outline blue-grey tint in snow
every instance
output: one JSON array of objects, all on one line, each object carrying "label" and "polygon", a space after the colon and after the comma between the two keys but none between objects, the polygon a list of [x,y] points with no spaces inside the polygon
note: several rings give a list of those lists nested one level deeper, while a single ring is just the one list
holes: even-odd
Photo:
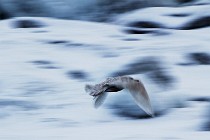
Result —
[{"label": "blue-grey tint in snow", "polygon": [[[87,139],[96,140],[123,139],[134,139],[155,140],[174,139],[187,140],[198,139],[206,140],[210,139],[209,126],[209,98],[210,88],[209,84],[210,78],[209,54],[210,26],[208,25],[210,13],[210,5],[206,4],[209,0],[190,1],[184,0],[183,5],[176,7],[154,7],[139,9],[117,15],[113,18],[109,16],[101,18],[112,19],[114,24],[69,20],[65,20],[42,17],[19,17],[0,21],[0,111],[0,140],[29,140],[33,139],[44,140],[48,139],[52,140]],[[84,93],[84,84],[100,83],[101,80],[114,75],[123,74],[132,76],[135,80],[140,78],[149,95],[153,110],[156,117],[150,117],[134,102],[133,97],[124,90],[101,97],[99,103],[106,97],[103,106],[95,110],[92,106],[92,97]],[[24,11],[27,11],[27,16],[47,16],[41,9],[51,12],[51,16],[60,17],[72,14],[68,10],[81,5],[81,1],[87,2],[87,0],[69,0],[80,5],[66,5],[67,0],[63,1],[47,0],[0,0],[0,18],[25,15]],[[23,27],[29,28],[14,28],[15,21],[24,21],[36,21],[46,26],[39,28],[26,23]],[[150,33],[138,34],[125,33],[130,29],[134,29],[138,31],[151,31]],[[119,4],[123,2],[123,6],[136,0],[118,0]],[[91,16],[86,19],[101,20],[88,12],[86,13]],[[131,23],[137,23],[141,23],[139,27],[130,27]],[[108,5],[99,10],[103,13],[103,8],[113,9]],[[32,9],[22,5],[32,4]],[[113,4],[117,7],[117,2],[112,0]],[[198,5],[189,6],[191,2]],[[83,17],[74,14],[78,19]],[[67,8],[59,7],[65,4]],[[112,9],[109,14],[114,14]],[[158,3],[161,1],[150,1]],[[187,28],[182,31],[182,27]]]}]

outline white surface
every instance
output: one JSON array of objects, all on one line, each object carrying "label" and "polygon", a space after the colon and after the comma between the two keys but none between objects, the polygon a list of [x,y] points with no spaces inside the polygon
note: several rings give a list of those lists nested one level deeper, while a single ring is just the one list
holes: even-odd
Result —
[{"label": "white surface", "polygon": [[[9,140],[44,140],[49,139],[53,140],[86,139],[98,140],[119,139],[146,139],[150,140],[169,139],[204,139],[206,140],[210,138],[210,132],[199,131],[204,123],[205,116],[204,116],[208,103],[185,101],[192,97],[202,96],[209,97],[210,86],[209,85],[210,77],[209,73],[210,69],[209,65],[195,66],[181,66],[176,64],[187,61],[184,54],[198,51],[205,52],[210,52],[209,44],[210,36],[208,35],[210,28],[189,31],[167,30],[171,34],[162,36],[142,35],[130,35],[122,32],[122,27],[98,23],[75,21],[60,20],[44,18],[33,18],[41,21],[49,25],[45,28],[23,29],[15,29],[11,27],[11,22],[16,19],[0,21],[0,64],[1,68],[0,73],[0,93],[1,95],[0,104],[2,100],[11,100],[26,101],[39,106],[39,109],[33,109],[25,110],[17,106],[5,106],[1,105],[0,122],[0,139]],[[163,97],[161,107],[169,109],[167,113],[161,116],[149,119],[138,119],[136,120],[128,119],[112,114],[108,108],[102,108],[95,110],[92,105],[92,98],[84,92],[84,85],[87,83],[96,83],[104,80],[106,76],[119,69],[124,65],[131,62],[137,58],[145,56],[157,56],[163,59],[167,66],[169,72],[177,78],[176,88],[172,90],[155,90],[146,79],[142,79],[145,83],[150,95]],[[66,74],[69,70],[81,70],[90,74],[90,80],[86,81],[70,79]],[[44,69],[30,62],[35,60],[47,60],[53,62],[53,66],[59,67],[59,69]],[[178,99],[186,104],[186,108],[170,108],[172,103]],[[49,44],[48,41],[61,40],[69,41],[69,44]],[[124,41],[125,38],[132,38],[141,39],[138,41]],[[108,54],[112,54],[118,57],[103,57]],[[84,44],[81,46],[71,45],[74,43]],[[38,31],[43,31],[45,32],[34,33]]]}]

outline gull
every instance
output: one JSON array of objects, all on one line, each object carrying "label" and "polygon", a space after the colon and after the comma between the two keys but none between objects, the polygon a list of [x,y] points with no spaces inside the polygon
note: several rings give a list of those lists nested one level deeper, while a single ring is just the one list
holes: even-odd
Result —
[{"label": "gull", "polygon": [[97,108],[102,105],[106,97],[108,92],[117,92],[123,90],[123,89],[128,90],[128,91],[132,96],[136,104],[144,111],[149,115],[153,117],[154,117],[154,112],[153,112],[149,97],[147,92],[143,84],[140,80],[134,79],[132,77],[128,76],[119,76],[117,77],[110,77],[101,83],[95,85],[91,85],[87,84],[85,87],[85,91],[90,95],[94,97],[94,107]]}]

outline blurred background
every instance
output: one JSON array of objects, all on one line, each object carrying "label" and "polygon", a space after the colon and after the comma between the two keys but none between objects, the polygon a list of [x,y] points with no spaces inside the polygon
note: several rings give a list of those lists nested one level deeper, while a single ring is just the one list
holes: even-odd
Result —
[{"label": "blurred background", "polygon": [[[76,139],[132,139],[158,140],[173,139],[201,139],[205,140],[210,139],[210,89],[209,85],[210,79],[210,34],[210,0],[81,0],[0,0],[0,131],[0,139],[8,140],[43,139],[59,140]],[[124,90],[114,94],[110,93],[101,107],[96,110],[93,106],[93,98],[84,91],[85,84],[97,84],[103,81],[108,77],[122,76],[127,75],[143,81],[150,98],[156,116],[152,118],[137,106],[128,92]]]},{"label": "blurred background", "polygon": [[94,21],[106,21],[110,20],[113,16],[131,11],[142,8],[153,7],[167,7],[165,6],[174,7],[187,6],[194,5],[209,4],[209,0],[161,0],[157,1],[151,0],[117,0],[113,1],[109,0],[67,0],[60,1],[50,0],[30,0],[26,1],[22,0],[1,0],[0,7],[1,11],[1,19],[6,19],[11,17],[24,16],[53,17],[67,19],[89,20]]}]

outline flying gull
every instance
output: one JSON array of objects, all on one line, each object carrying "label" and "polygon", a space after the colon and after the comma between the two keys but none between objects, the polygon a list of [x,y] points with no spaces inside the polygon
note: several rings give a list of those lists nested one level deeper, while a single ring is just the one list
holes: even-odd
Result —
[{"label": "flying gull", "polygon": [[143,84],[140,80],[133,79],[132,77],[126,76],[121,76],[117,77],[111,77],[107,78],[104,82],[94,85],[86,85],[85,87],[85,91],[89,93],[90,95],[94,97],[94,104],[95,108],[97,108],[102,105],[106,97],[108,92],[116,92],[120,91],[124,89],[129,91],[137,105],[149,115],[153,117],[154,117],[154,112],[153,112],[149,97],[145,88]]}]

